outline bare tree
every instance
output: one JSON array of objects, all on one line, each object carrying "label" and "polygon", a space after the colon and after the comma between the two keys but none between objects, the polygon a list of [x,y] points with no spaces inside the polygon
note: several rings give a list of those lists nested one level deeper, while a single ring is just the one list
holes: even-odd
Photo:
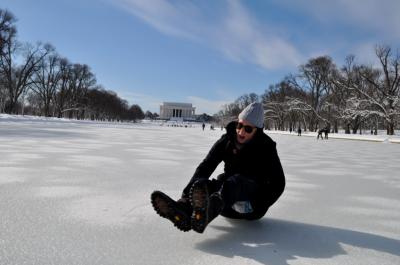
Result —
[{"label": "bare tree", "polygon": [[67,98],[66,108],[61,111],[64,113],[68,113],[68,118],[73,118],[74,117],[80,119],[84,118],[85,114],[85,107],[87,103],[86,95],[88,90],[89,89],[95,86],[96,82],[95,76],[90,70],[89,66],[80,64],[73,64],[70,68],[68,72],[68,78],[66,81],[66,90]]},{"label": "bare tree", "polygon": [[42,115],[43,103],[42,99],[40,98],[38,94],[34,93],[29,93],[26,100],[27,100],[27,105],[25,108],[25,112],[29,113],[30,115],[34,115],[38,116]]},{"label": "bare tree", "polygon": [[[7,65],[7,57],[5,56],[10,47],[9,47],[14,41],[16,34],[16,28],[14,24],[16,20],[13,14],[7,10],[0,9],[0,65]],[[9,100],[8,95],[6,88],[6,73],[1,66],[0,69],[0,113],[5,111],[6,104]]]},{"label": "bare tree", "polygon": [[130,117],[129,114],[128,105],[127,101],[120,98],[115,92],[111,91],[107,91],[99,86],[95,88],[88,90],[87,95],[87,111],[89,115],[92,120],[98,120],[119,121],[133,119],[137,117]]},{"label": "bare tree", "polygon": [[142,119],[144,118],[144,114],[140,106],[136,104],[135,104],[131,106],[128,111],[129,119],[130,120],[136,121],[137,120]]},{"label": "bare tree", "polygon": [[104,89],[96,85],[96,78],[87,65],[78,63],[72,64],[66,59],[59,56],[51,45],[38,43],[34,45],[17,42],[16,35],[15,18],[9,11],[0,9],[0,112],[19,113],[20,105],[23,113],[25,108],[25,96],[28,103],[26,110],[33,114],[49,116],[56,115],[60,117],[64,116],[81,119],[90,117],[96,119],[120,120],[129,119],[140,119],[144,115],[139,106],[134,104],[130,109],[126,100],[118,97],[116,93]]},{"label": "bare tree", "polygon": [[236,99],[235,102],[238,107],[240,110],[240,111],[244,109],[245,107],[254,102],[258,102],[260,101],[260,97],[256,94],[255,93],[251,93],[249,94],[245,94]]},{"label": "bare tree", "polygon": [[150,119],[152,120],[157,119],[158,115],[157,113],[152,113],[151,111],[147,110],[145,113],[145,118]]},{"label": "bare tree", "polygon": [[50,108],[52,103],[54,103],[54,99],[56,94],[59,83],[63,75],[61,60],[58,54],[53,50],[52,52],[48,53],[38,65],[38,70],[33,73],[32,80],[31,90],[38,95],[43,103],[43,114],[46,116],[53,116]]},{"label": "bare tree", "polygon": [[310,115],[308,109],[295,108],[290,100],[287,99],[296,98],[297,101],[306,102],[307,97],[307,93],[298,87],[292,85],[291,81],[289,76],[282,81],[278,84],[270,86],[261,97],[264,105],[266,109],[266,113],[265,113],[267,121],[271,120],[275,122],[275,126],[277,129],[284,130],[287,128],[292,129],[292,130],[297,127],[302,123],[304,128],[307,128],[306,124],[304,119]]},{"label": "bare tree", "polygon": [[383,78],[380,83],[375,83],[372,79],[371,83],[377,90],[379,94],[386,98],[386,99],[382,101],[384,109],[385,117],[387,124],[387,135],[393,135],[396,122],[396,119],[400,114],[400,56],[398,52],[394,55],[390,47],[388,46],[376,46],[375,50],[378,58],[381,64],[383,74]]},{"label": "bare tree", "polygon": [[[335,75],[336,67],[332,60],[329,56],[322,56],[316,58],[310,59],[305,65],[301,65],[299,69],[300,72],[297,78],[296,77],[289,79],[294,86],[309,92],[309,97],[308,102],[303,102],[313,108],[313,114],[309,118],[309,124],[310,130],[317,130],[322,111],[329,105],[325,104],[328,99],[328,97],[332,92],[332,77]],[[329,123],[328,119],[324,119],[324,121]]]},{"label": "bare tree", "polygon": [[219,114],[219,115],[222,119],[223,120],[229,121],[235,119],[241,111],[241,109],[237,103],[236,102],[232,103],[223,105],[223,107]]},{"label": "bare tree", "polygon": [[70,78],[72,74],[72,66],[66,58],[60,58],[59,63],[60,79],[58,83],[57,84],[56,92],[54,98],[53,98],[55,110],[55,114],[58,118],[62,117],[68,101],[69,96],[70,98],[70,93],[69,86],[68,86]]},{"label": "bare tree", "polygon": [[[6,90],[9,101],[5,109],[7,113],[18,113],[18,101],[20,97],[29,87],[32,83],[31,77],[38,68],[38,66],[43,59],[51,50],[51,46],[39,43],[34,46],[28,44],[24,45],[21,45],[14,40],[9,40],[9,42],[6,46],[6,50],[3,56],[3,60],[0,61],[0,70],[3,74],[4,80],[4,86]],[[15,59],[16,53],[21,55],[19,60]],[[21,64],[17,64],[16,61],[21,61]]]},{"label": "bare tree", "polygon": [[9,40],[15,38],[16,34],[16,28],[14,24],[16,21],[16,19],[12,13],[7,10],[0,9],[0,59],[6,47],[9,44]]}]

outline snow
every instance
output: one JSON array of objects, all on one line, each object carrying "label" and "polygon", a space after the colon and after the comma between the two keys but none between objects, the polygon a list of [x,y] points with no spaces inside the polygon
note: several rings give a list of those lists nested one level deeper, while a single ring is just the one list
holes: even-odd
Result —
[{"label": "snow", "polygon": [[[385,141],[376,136],[377,142],[336,139],[331,135],[328,141],[275,132],[267,132],[276,142],[287,180],[287,187],[282,197],[260,221],[234,221],[221,217],[214,220],[203,234],[180,232],[168,221],[155,214],[149,202],[150,193],[154,190],[162,190],[174,197],[178,197],[197,166],[223,131],[207,129],[203,132],[200,126],[184,127],[172,127],[149,123],[137,124],[121,124],[5,115],[0,114],[0,264],[202,264],[271,264],[275,265],[296,264],[367,264],[400,265],[400,166],[399,162],[400,146],[393,141]],[[213,175],[222,171],[220,166]]]},{"label": "snow", "polygon": [[[339,131],[339,133],[329,133],[327,138],[334,139],[352,140],[367,141],[379,142],[388,143],[395,143],[399,144],[400,142],[400,132],[396,131],[394,135],[386,135],[386,131],[378,131],[378,135],[372,135],[364,131],[363,134],[345,134],[344,131]],[[281,131],[277,131],[271,130],[273,131],[267,131],[268,134],[280,134],[293,135],[297,135],[297,132]],[[308,132],[302,132],[302,136],[311,137],[313,137],[317,138],[317,132],[312,132],[306,131]]]}]

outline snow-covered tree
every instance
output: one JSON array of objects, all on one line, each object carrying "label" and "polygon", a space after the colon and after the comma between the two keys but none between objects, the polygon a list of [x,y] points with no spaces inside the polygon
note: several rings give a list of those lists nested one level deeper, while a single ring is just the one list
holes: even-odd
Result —
[{"label": "snow-covered tree", "polygon": [[[306,64],[300,66],[298,75],[289,79],[292,84],[293,85],[307,92],[308,96],[307,100],[302,103],[308,104],[313,110],[309,118],[309,125],[311,130],[317,130],[318,124],[322,117],[321,113],[327,105],[326,103],[333,90],[332,84],[333,84],[332,80],[336,75],[337,70],[335,65],[329,56],[322,56],[310,59]],[[330,123],[326,118],[322,118],[326,122]],[[325,111],[329,111],[329,109],[325,109]]]},{"label": "snow-covered tree", "polygon": [[[347,111],[352,110],[352,113],[360,113],[360,106],[365,107],[362,112],[363,116],[378,116],[384,119],[387,124],[387,135],[393,135],[395,126],[400,114],[400,58],[399,54],[393,55],[390,47],[386,46],[376,46],[375,51],[381,65],[381,69],[377,69],[371,66],[357,65],[354,63],[354,59],[350,58],[348,64],[343,70],[343,75],[341,79],[336,80],[339,86],[352,91],[353,96],[351,99],[354,103],[348,106]],[[356,109],[351,107],[356,105]]]}]

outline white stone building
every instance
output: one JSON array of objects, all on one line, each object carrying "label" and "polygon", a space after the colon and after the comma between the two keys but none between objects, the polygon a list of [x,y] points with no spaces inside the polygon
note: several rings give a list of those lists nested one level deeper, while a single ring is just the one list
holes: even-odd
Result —
[{"label": "white stone building", "polygon": [[194,120],[195,118],[195,107],[193,107],[191,103],[180,103],[168,102],[164,102],[160,107],[160,119],[181,120]]}]

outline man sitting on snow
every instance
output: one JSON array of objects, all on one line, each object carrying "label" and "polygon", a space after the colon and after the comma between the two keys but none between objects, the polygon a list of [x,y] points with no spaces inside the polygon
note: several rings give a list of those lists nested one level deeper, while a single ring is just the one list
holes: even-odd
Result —
[{"label": "man sitting on snow", "polygon": [[[227,132],[215,143],[204,160],[200,164],[188,184],[184,189],[181,198],[177,201],[172,199],[161,191],[154,191],[151,195],[151,202],[156,212],[161,216],[168,219],[179,229],[183,231],[188,231],[192,229],[197,232],[202,233],[210,222],[219,215],[229,218],[255,220],[263,217],[271,205],[275,203],[284,191],[285,183],[284,173],[276,149],[276,143],[263,132],[264,114],[262,104],[258,103],[251,103],[239,114],[238,121],[234,121],[228,124],[226,128]],[[224,172],[215,179],[208,180],[221,161],[225,163]]]}]

